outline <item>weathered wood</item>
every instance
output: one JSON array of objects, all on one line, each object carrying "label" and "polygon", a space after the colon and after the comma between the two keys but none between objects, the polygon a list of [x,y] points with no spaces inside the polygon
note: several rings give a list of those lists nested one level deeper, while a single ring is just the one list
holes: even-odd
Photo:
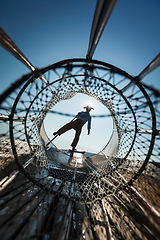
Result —
[{"label": "weathered wood", "polygon": [[[98,175],[88,177],[88,181],[82,187],[80,182],[76,182],[76,171],[69,176],[70,181],[66,181],[64,175],[61,181],[50,176],[39,179],[41,184],[48,186],[48,192],[42,189],[25,179],[21,182],[17,182],[12,186],[7,186],[0,196],[1,202],[0,236],[4,237],[4,239],[10,239],[17,238],[17,240],[31,238],[49,238],[53,240],[76,239],[87,239],[85,240],[101,239],[118,240],[119,238],[126,239],[156,239],[160,236],[158,217],[155,222],[154,215],[145,205],[142,197],[134,190],[128,186],[119,189],[120,183],[115,177],[110,176],[107,178],[102,177],[99,181]],[[77,201],[77,199],[89,200],[85,205],[83,201]],[[124,184],[124,179],[122,179]]]},{"label": "weathered wood", "polygon": [[[71,224],[69,223],[71,223],[71,219],[73,210],[73,203],[72,201],[68,201],[67,207],[65,212],[63,218],[60,230],[59,231],[58,235],[56,239],[57,240],[63,240],[68,239],[68,237],[70,229]],[[52,235],[51,239],[55,239]]]},{"label": "weathered wood", "polygon": [[96,201],[92,204],[88,205],[90,213],[90,218],[93,226],[93,230],[95,233],[96,238],[99,239],[103,239],[101,240],[107,239],[107,232],[106,230],[107,226],[102,208],[99,202],[97,201]]},{"label": "weathered wood", "polygon": [[20,194],[23,194],[23,192],[30,188],[33,184],[32,182],[26,182],[26,183],[22,185],[17,188],[12,190],[13,191],[8,192],[8,195],[4,194],[6,195],[2,197],[0,197],[0,206],[1,208],[14,198]]},{"label": "weathered wood", "polygon": [[[145,208],[148,213],[149,214],[154,217],[155,221],[156,219],[159,224],[160,222],[160,214],[150,202],[143,196],[132,186],[128,186],[127,185],[128,189],[126,188],[123,190],[127,191],[129,190],[130,191],[137,196],[137,199],[136,199],[144,210]],[[123,180],[126,185],[127,181],[117,170],[116,172]]]},{"label": "weathered wood", "polygon": [[133,238],[137,239],[141,239],[146,240],[144,239],[148,240],[147,239],[143,233],[139,230],[132,220],[133,219],[129,217],[129,213],[128,210],[124,211],[124,209],[123,209],[117,204],[113,202],[112,203],[111,205],[113,208],[117,213],[120,217],[122,222],[123,220],[125,224],[126,223],[131,230],[133,235]]},{"label": "weathered wood", "polygon": [[[51,239],[57,239],[57,238],[61,232],[61,231],[65,231],[65,229],[61,230],[62,226],[64,226],[63,221],[64,223],[65,213],[67,212],[68,200],[67,202],[65,198],[60,198],[59,199],[58,194],[54,202],[54,207],[53,205],[52,211],[50,214],[49,223],[48,221],[47,225],[45,229],[45,232],[48,232],[49,236],[50,234]],[[69,195],[71,183],[69,182],[67,182],[61,185],[62,181],[56,181],[58,182],[54,185],[54,189],[59,189],[59,193],[62,193],[67,196]]]},{"label": "weathered wood", "polygon": [[55,179],[54,186],[53,185],[52,190],[56,192],[59,191],[59,190],[61,187],[63,183],[61,180],[57,179]]},{"label": "weathered wood", "polygon": [[58,203],[54,209],[53,208],[54,214],[52,222],[52,225],[50,229],[51,235],[51,239],[56,240],[57,240],[58,234],[59,236],[60,231],[65,231],[65,227],[64,229],[61,229],[62,225],[63,225],[62,222],[63,224],[64,213],[66,212],[67,208],[67,203],[66,199],[60,198],[58,199]]},{"label": "weathered wood", "polygon": [[151,234],[156,238],[159,238],[160,234],[160,224],[158,227],[156,223],[155,225],[155,222],[151,221],[153,219],[151,219],[147,216],[143,212],[138,209],[137,209],[132,206],[127,206],[129,210],[129,212],[134,218],[136,222],[140,222],[142,225],[146,226],[146,230],[147,228]]},{"label": "weathered wood", "polygon": [[63,188],[61,192],[64,196],[69,196],[70,192],[71,184],[72,183],[67,181],[65,182],[64,183]]},{"label": "weathered wood", "polygon": [[118,197],[114,196],[112,201],[111,204],[112,208],[113,207],[115,202],[116,204],[116,208],[114,207],[115,211],[117,208],[117,204],[122,209],[125,214],[125,215],[129,217],[130,221],[132,221],[137,228],[145,235],[147,239],[155,239],[157,238],[153,236],[155,235],[147,228],[146,227],[143,222],[139,221],[138,217],[137,219],[136,217],[136,213],[135,209],[133,209],[133,213],[130,209],[130,207],[126,206],[122,203]]},{"label": "weathered wood", "polygon": [[23,194],[19,194],[19,195],[12,199],[12,201],[8,202],[7,206],[3,208],[0,212],[1,217],[0,220],[0,227],[1,227],[6,223],[13,217],[24,207],[31,201],[34,196],[38,195],[39,191],[40,193],[40,188],[36,186],[31,186],[31,187],[23,192]]},{"label": "weathered wood", "polygon": [[[135,199],[139,205],[147,215],[151,218],[152,218],[152,222],[154,218],[154,222],[155,222],[160,225],[160,214],[150,202],[143,196],[132,186],[130,188],[133,194],[134,192],[135,196]],[[127,192],[127,189],[126,190]]]},{"label": "weathered wood", "polygon": [[111,202],[113,200],[110,200],[110,202],[106,201],[106,199],[104,199],[104,206],[106,210],[108,213],[109,218],[113,223],[116,228],[117,232],[118,230],[119,236],[123,239],[134,239],[131,232],[130,231],[130,227],[129,229],[122,219],[121,216],[120,217],[112,207]]},{"label": "weathered wood", "polygon": [[106,221],[107,227],[107,239],[110,240],[114,240],[114,239],[111,226],[108,215],[108,213],[104,205],[104,199],[102,199],[102,208],[104,212],[104,216]]},{"label": "weathered wood", "polygon": [[26,239],[36,239],[45,235],[45,232],[43,231],[46,220],[47,216],[48,218],[50,206],[55,196],[49,193],[48,193],[42,201],[43,202],[40,202],[36,209],[27,222],[22,230],[19,234],[17,238],[17,240]]},{"label": "weathered wood", "polygon": [[0,198],[10,193],[14,190],[20,187],[21,186],[25,185],[28,181],[29,183],[29,180],[28,179],[24,177],[24,179],[19,181],[15,183],[14,184],[14,179],[12,183],[13,184],[8,185],[0,194]]},{"label": "weathered wood", "polygon": [[92,240],[94,239],[92,231],[92,228],[88,214],[86,210],[86,208],[83,202],[80,202],[76,201],[74,207],[72,219],[72,231],[70,233],[69,237],[72,239],[81,239]]},{"label": "weathered wood", "polygon": [[23,208],[19,209],[18,213],[11,218],[12,219],[7,219],[7,221],[6,223],[0,231],[0,236],[4,237],[0,239],[15,239],[22,229],[30,217],[36,209],[41,201],[45,197],[46,193],[45,191],[41,191],[38,195],[37,197],[35,194],[31,202],[27,204],[27,203],[25,204]]}]

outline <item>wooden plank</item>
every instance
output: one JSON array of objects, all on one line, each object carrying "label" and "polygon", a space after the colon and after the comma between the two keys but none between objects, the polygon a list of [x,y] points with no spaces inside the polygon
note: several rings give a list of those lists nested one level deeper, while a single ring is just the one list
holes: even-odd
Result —
[{"label": "wooden plank", "polygon": [[35,210],[46,194],[46,192],[45,191],[41,191],[37,197],[37,195],[32,198],[32,201],[27,204],[25,204],[23,208],[15,215],[14,216],[13,218],[9,219],[8,220],[4,226],[0,230],[0,236],[3,236],[4,239],[15,239],[30,217],[31,215]]},{"label": "wooden plank", "polygon": [[[73,203],[70,199],[69,201],[66,202],[68,202],[66,210],[64,214],[60,230],[59,231],[58,235],[56,239],[57,240],[63,240],[68,239],[69,231],[70,233],[71,221],[73,209]],[[53,238],[53,234],[51,238],[52,240]]]},{"label": "wooden plank", "polygon": [[20,187],[21,186],[22,186],[28,182],[30,181],[26,178],[24,179],[19,181],[15,183],[14,182],[14,181],[1,192],[0,193],[0,198],[8,194],[12,191]]},{"label": "wooden plank", "polygon": [[83,239],[90,240],[94,239],[92,232],[92,228],[86,208],[83,202],[77,201],[76,200],[74,207],[72,219],[72,229],[70,233],[70,238],[73,239]]},{"label": "wooden plank", "polygon": [[[118,231],[122,237],[125,237],[126,234],[127,239],[135,239],[135,237],[133,237],[136,233],[136,231],[131,229],[129,225],[127,225],[123,218],[124,214],[125,215],[129,218],[129,220],[133,222],[137,229],[139,229],[142,234],[148,239],[154,240],[156,239],[150,231],[144,225],[142,221],[142,223],[138,221],[135,219],[134,218],[135,213],[132,215],[129,209],[118,201],[118,197],[117,200],[116,198],[117,202],[115,205],[115,195],[113,199],[110,198],[106,199],[109,200],[104,203],[106,204],[105,206],[108,212],[109,212],[109,216],[113,222],[115,224]],[[117,207],[119,206],[123,211],[123,215],[120,215],[120,212],[117,212]],[[132,232],[132,236],[131,234]]]},{"label": "wooden plank", "polygon": [[133,237],[133,238],[138,239],[136,238],[140,239],[147,240],[147,239],[143,233],[139,230],[132,220],[132,218],[130,218],[128,213],[129,213],[127,209],[127,212],[124,212],[122,208],[121,208],[116,204],[113,202],[112,201],[112,206],[113,208],[120,217],[123,222],[124,220],[124,224],[125,222],[127,227],[128,226],[131,229]]},{"label": "wooden plank", "polygon": [[12,200],[12,199],[16,197],[20,194],[21,194],[26,190],[32,186],[34,184],[31,182],[28,182],[24,183],[25,184],[19,186],[18,188],[14,189],[11,191],[10,190],[6,196],[6,194],[2,197],[0,197],[0,207],[2,208],[5,203],[6,206],[7,202],[8,202]]},{"label": "wooden plank", "polygon": [[[66,199],[60,198],[58,199],[58,203],[56,207],[56,208],[53,209],[54,215],[52,220],[52,224],[50,230],[49,228],[49,232],[51,232],[51,239],[56,240],[57,240],[58,236],[60,232],[63,220],[64,215],[67,209],[67,203]],[[63,231],[65,230],[64,228]]]},{"label": "wooden plank", "polygon": [[17,240],[26,239],[36,239],[41,236],[44,236],[45,232],[43,232],[45,225],[46,222],[48,217],[51,204],[52,203],[54,199],[54,195],[48,193],[42,201],[38,206],[34,212],[29,219],[29,220],[25,225],[25,226],[19,234],[17,238]]},{"label": "wooden plank", "polygon": [[[49,235],[51,239],[55,239],[57,240],[60,234],[61,234],[66,231],[65,227],[64,222],[67,221],[66,217],[65,217],[66,215],[68,219],[69,217],[69,216],[65,214],[69,211],[68,206],[68,201],[64,198],[58,197],[58,195],[57,193],[55,200],[54,205],[50,214],[50,216],[46,225],[45,231],[48,237]],[[70,192],[71,182],[65,182],[63,185],[61,181],[57,181],[57,183],[61,183],[56,187],[60,188],[59,193],[63,194],[64,196],[68,197]],[[64,229],[61,228],[64,226]]]},{"label": "wooden plank", "polygon": [[94,234],[97,239],[102,240],[107,239],[107,232],[106,230],[107,226],[104,215],[102,208],[102,207],[98,201],[95,201],[95,202],[89,205],[87,206],[89,206],[90,216],[93,227]]},{"label": "wooden plank", "polygon": [[123,239],[134,239],[131,232],[130,233],[130,229],[127,228],[127,227],[122,220],[121,216],[117,214],[115,210],[113,209],[111,204],[112,200],[109,201],[111,202],[106,201],[106,199],[104,199],[104,206],[105,208],[108,213],[109,218],[112,222],[113,223],[116,230],[117,232],[118,230],[119,237],[121,237]]},{"label": "wooden plank", "polygon": [[65,182],[64,183],[63,188],[61,192],[64,196],[68,197],[70,193],[71,184],[72,183],[67,181]]},{"label": "wooden plank", "polygon": [[21,209],[22,208],[31,201],[32,197],[39,193],[40,189],[40,188],[34,185],[35,186],[32,186],[28,189],[23,192],[23,194],[21,194],[12,199],[0,212],[0,217],[1,215],[0,222],[0,227],[2,227],[6,222],[17,214]]},{"label": "wooden plank", "polygon": [[105,218],[107,225],[107,230],[106,228],[107,232],[107,239],[110,240],[114,240],[112,229],[111,225],[109,220],[108,213],[104,206],[104,199],[102,199],[102,208],[104,212]]}]

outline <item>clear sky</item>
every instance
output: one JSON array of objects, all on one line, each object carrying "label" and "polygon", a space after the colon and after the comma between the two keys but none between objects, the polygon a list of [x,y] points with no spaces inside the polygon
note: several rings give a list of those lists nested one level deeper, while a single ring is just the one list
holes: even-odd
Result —
[{"label": "clear sky", "polygon": [[[33,65],[38,68],[44,67],[61,60],[71,58],[85,58],[87,52],[92,21],[97,0],[6,0],[4,1],[0,0],[0,25],[26,56]],[[156,56],[160,51],[160,0],[118,0],[116,5],[102,35],[93,57],[95,59],[110,63],[124,70],[134,76],[139,74]],[[2,92],[23,75],[30,72],[27,68],[0,46],[0,87]],[[81,138],[80,147],[85,149],[86,145],[91,149],[101,150],[109,138],[111,133],[112,124],[111,120],[102,119],[98,120],[94,118],[92,126],[92,132],[91,136],[87,136],[86,128],[82,134],[85,139]],[[55,110],[66,112],[66,108],[70,110],[72,114],[76,114],[76,111],[81,111],[83,106],[90,99],[81,98],[81,106],[72,101],[57,105]],[[147,76],[143,81],[148,84],[160,89],[160,83],[159,79],[160,73],[160,68]],[[91,103],[96,106],[93,114],[108,114],[107,109],[97,102]],[[45,120],[50,122],[52,118],[59,118],[58,122],[62,124],[71,119],[65,119],[56,115],[52,115]],[[100,128],[101,125],[105,126],[106,135],[100,133],[104,130]],[[52,125],[47,132],[51,137],[52,131]],[[70,135],[63,138],[70,142]],[[54,125],[53,132],[58,126]],[[103,124],[101,121],[107,121]],[[66,141],[65,147],[68,146]]]}]

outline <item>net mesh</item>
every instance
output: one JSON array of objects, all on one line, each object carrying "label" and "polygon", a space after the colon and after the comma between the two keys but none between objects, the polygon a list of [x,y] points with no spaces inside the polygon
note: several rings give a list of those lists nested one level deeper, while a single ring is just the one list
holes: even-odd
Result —
[{"label": "net mesh", "polygon": [[[0,151],[1,165],[1,212],[0,235],[9,239],[14,236],[20,239],[103,239],[158,239],[159,235],[160,215],[160,196],[159,192],[160,180],[159,176],[160,152],[159,128],[160,124],[159,103],[159,93],[143,86],[140,82],[125,72],[108,64],[96,61],[89,62],[76,60],[67,60],[36,72],[21,79],[17,85],[8,90],[8,94],[2,94],[0,119],[1,123],[0,138],[1,147]],[[73,98],[79,93],[84,94],[94,98],[107,108],[113,121],[113,129],[111,137],[102,150],[96,154],[91,156],[75,154],[71,159],[66,151],[57,148],[50,140],[45,130],[44,120],[48,114],[54,112],[54,106],[61,101]]]}]

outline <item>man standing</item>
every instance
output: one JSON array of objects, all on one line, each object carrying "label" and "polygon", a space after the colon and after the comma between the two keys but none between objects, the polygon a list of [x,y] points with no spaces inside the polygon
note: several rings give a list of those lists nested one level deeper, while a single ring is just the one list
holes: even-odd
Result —
[{"label": "man standing", "polygon": [[78,143],[82,128],[85,123],[89,123],[87,125],[88,132],[88,136],[90,134],[91,124],[91,117],[89,113],[91,110],[92,108],[94,111],[94,108],[93,108],[88,105],[85,107],[86,111],[79,112],[72,121],[68,123],[62,127],[56,132],[53,133],[53,135],[55,135],[59,136],[66,132],[67,131],[71,129],[74,129],[76,131],[75,136],[71,145],[72,146],[72,150],[70,156],[73,156],[73,153]]}]

